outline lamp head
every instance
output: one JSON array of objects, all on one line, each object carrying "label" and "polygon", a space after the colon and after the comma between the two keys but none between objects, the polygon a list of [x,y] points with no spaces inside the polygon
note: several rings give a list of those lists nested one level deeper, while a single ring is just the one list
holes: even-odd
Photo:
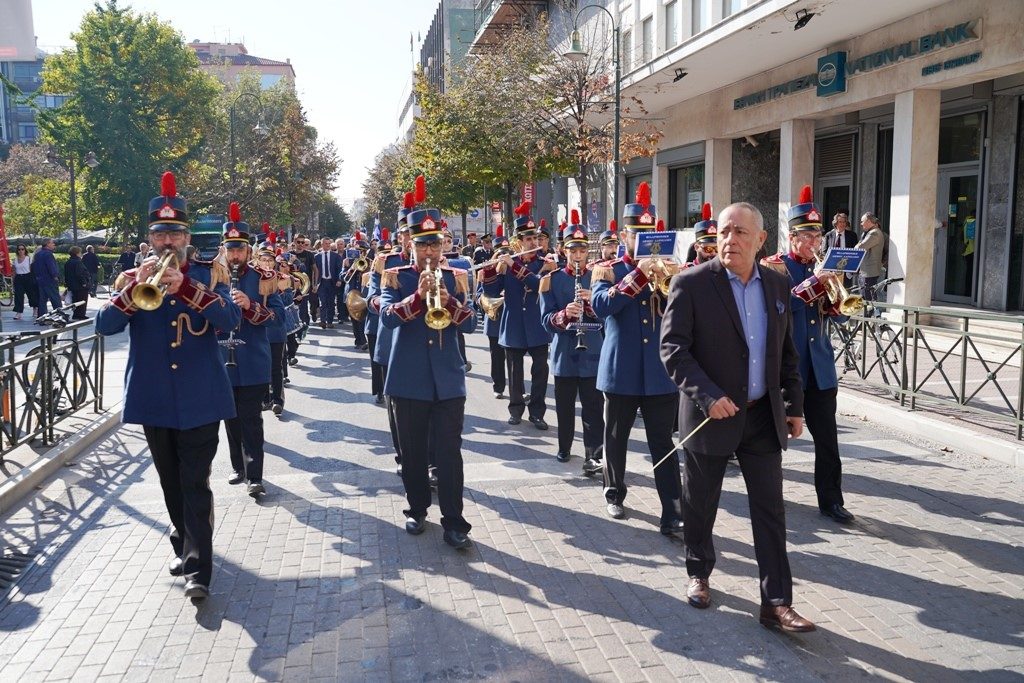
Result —
[{"label": "lamp head", "polygon": [[810,12],[806,9],[801,9],[796,11],[796,22],[793,30],[799,30],[807,25],[811,19],[815,14],[814,12]]},{"label": "lamp head", "polygon": [[571,35],[571,44],[570,49],[563,54],[564,57],[572,61],[581,62],[587,59],[588,54],[582,47],[580,36],[578,29],[574,29]]}]

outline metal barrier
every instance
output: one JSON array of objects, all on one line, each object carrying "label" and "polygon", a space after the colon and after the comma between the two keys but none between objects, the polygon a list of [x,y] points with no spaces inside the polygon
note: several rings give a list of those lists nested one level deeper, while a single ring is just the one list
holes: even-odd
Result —
[{"label": "metal barrier", "polygon": [[[853,316],[844,325],[829,321],[829,332],[841,381],[852,374],[860,385],[872,386],[913,411],[919,404],[955,406],[958,411],[967,410],[977,419],[990,422],[998,429],[1013,424],[1018,440],[1024,436],[1024,317],[928,307],[912,307],[876,302],[874,307],[889,314],[882,317]],[[976,329],[986,321],[1012,328],[1012,332],[995,332]]]},{"label": "metal barrier", "polygon": [[93,320],[74,321],[61,328],[9,334],[0,343],[0,374],[2,422],[0,429],[0,465],[6,453],[39,437],[46,446],[55,443],[55,425],[91,402],[97,413],[103,409],[103,337],[92,331]]}]

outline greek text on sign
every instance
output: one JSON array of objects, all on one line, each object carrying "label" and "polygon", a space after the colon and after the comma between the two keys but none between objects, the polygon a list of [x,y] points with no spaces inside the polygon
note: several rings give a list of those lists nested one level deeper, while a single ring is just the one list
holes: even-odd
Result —
[{"label": "greek text on sign", "polygon": [[666,260],[673,260],[673,257],[677,235],[673,230],[663,232],[642,232],[637,234],[634,257],[638,259],[642,258],[657,257]]},{"label": "greek text on sign", "polygon": [[826,255],[821,270],[833,272],[855,273],[859,270],[867,252],[863,249],[843,248],[832,248]]}]

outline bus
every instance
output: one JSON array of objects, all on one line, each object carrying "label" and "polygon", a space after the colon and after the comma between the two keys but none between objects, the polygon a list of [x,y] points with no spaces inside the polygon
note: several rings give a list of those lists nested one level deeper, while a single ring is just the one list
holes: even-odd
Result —
[{"label": "bus", "polygon": [[207,214],[199,216],[191,226],[191,244],[197,249],[196,258],[202,261],[211,261],[217,256],[219,248],[223,240],[223,226],[226,216],[219,214]]}]

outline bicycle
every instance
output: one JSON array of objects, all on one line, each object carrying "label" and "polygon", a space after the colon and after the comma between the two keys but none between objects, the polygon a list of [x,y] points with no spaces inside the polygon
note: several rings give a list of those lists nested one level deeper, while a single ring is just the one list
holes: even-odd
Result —
[{"label": "bicycle", "polygon": [[[88,385],[84,382],[76,382],[76,378],[86,375],[87,368],[82,367],[79,350],[72,345],[59,346],[58,342],[67,340],[58,337],[52,344],[41,343],[28,351],[21,369],[23,386],[27,388],[39,403],[44,403],[44,390],[43,383],[45,354],[49,351],[53,353],[51,404],[52,415],[62,415],[84,404],[88,395]],[[74,309],[86,302],[72,302],[36,318],[35,323],[44,327],[62,329],[71,322]],[[40,332],[24,332],[9,336],[25,337],[34,335]],[[29,360],[38,357],[35,362]]]},{"label": "bicycle", "polygon": [[0,274],[0,306],[8,307],[13,304],[14,293],[13,278],[6,275]]},{"label": "bicycle", "polygon": [[[883,384],[897,388],[890,391],[894,398],[899,398],[902,388],[902,361],[903,351],[899,333],[887,322],[882,319],[875,323],[877,309],[872,302],[866,300],[862,314],[851,327],[849,318],[845,323],[839,323],[830,318],[830,339],[836,353],[834,361],[838,362],[842,358],[844,362],[843,374],[854,370],[862,378],[866,378],[877,365]],[[889,285],[898,282],[902,282],[904,278],[887,278],[874,285],[871,290],[875,298],[881,297]],[[861,371],[861,362],[865,360],[862,340],[869,339],[873,342],[874,360]],[[851,294],[860,291],[859,287],[851,288]]]}]

